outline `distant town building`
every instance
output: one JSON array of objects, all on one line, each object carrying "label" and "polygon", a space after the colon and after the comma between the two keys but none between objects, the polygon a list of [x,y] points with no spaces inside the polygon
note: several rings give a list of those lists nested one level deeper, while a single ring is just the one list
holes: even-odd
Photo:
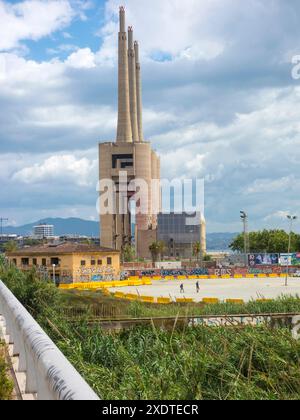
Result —
[{"label": "distant town building", "polygon": [[43,275],[58,283],[68,283],[95,282],[119,279],[120,275],[120,253],[117,251],[92,245],[65,242],[58,244],[47,244],[31,247],[25,247],[20,250],[5,254],[10,262],[22,270],[26,271],[35,268]]},{"label": "distant town building", "polygon": [[204,218],[201,213],[197,213],[193,216],[186,213],[178,214],[180,213],[172,213],[168,214],[160,213],[158,216],[158,221],[157,240],[165,242],[165,255],[174,258],[189,258],[193,257],[194,244],[200,243],[202,256],[206,254],[206,223]]},{"label": "distant town building", "polygon": [[43,224],[39,224],[41,225],[34,226],[33,235],[35,238],[40,239],[49,238],[54,237],[54,227],[53,225]]}]

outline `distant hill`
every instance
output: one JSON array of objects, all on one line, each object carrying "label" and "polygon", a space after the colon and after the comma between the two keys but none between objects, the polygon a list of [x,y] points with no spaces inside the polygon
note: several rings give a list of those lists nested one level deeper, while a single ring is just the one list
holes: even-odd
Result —
[{"label": "distant hill", "polygon": [[[27,236],[32,234],[34,226],[43,223],[54,225],[54,232],[56,236],[71,235],[78,235],[92,237],[99,237],[99,222],[85,220],[77,218],[69,218],[65,219],[61,218],[46,218],[33,223],[17,227],[8,226],[3,228],[3,233],[8,234],[15,234],[23,236]],[[215,250],[224,251],[228,250],[230,244],[237,235],[237,233],[207,233],[207,249],[210,251]]]},{"label": "distant hill", "polygon": [[8,226],[3,228],[3,233],[8,234],[15,234],[25,236],[31,235],[33,231],[34,226],[43,223],[54,225],[54,232],[55,236],[72,235],[79,235],[91,237],[99,237],[99,222],[89,221],[77,218],[69,218],[65,219],[61,218],[47,218],[36,222],[17,227]]},{"label": "distant hill", "polygon": [[229,246],[237,235],[239,234],[237,233],[208,233],[207,236],[207,250],[210,251],[214,251],[212,250],[219,251],[225,251],[229,250]]}]

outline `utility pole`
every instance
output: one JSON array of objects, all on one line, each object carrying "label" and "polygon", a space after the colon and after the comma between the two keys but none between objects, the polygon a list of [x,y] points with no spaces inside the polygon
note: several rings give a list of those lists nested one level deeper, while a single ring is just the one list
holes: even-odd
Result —
[{"label": "utility pole", "polygon": [[3,223],[8,221],[10,219],[4,218],[0,218],[0,233],[2,237],[3,233]]},{"label": "utility pole", "polygon": [[297,216],[292,216],[288,215],[287,217],[290,223],[289,229],[289,233],[288,250],[288,254],[286,272],[286,277],[285,284],[286,288],[288,286],[289,270],[290,262],[289,262],[291,250],[291,237],[292,233],[293,223],[297,218]]},{"label": "utility pole", "polygon": [[248,231],[248,216],[246,212],[242,211],[240,213],[241,216],[240,216],[243,222],[244,240],[244,250],[245,266],[248,266],[248,262],[247,255],[249,251]]}]

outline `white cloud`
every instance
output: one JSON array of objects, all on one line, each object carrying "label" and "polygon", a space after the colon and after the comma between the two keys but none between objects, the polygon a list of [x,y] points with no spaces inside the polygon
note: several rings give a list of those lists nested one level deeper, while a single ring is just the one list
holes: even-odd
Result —
[{"label": "white cloud", "polygon": [[83,48],[85,49],[80,49],[69,56],[66,61],[66,65],[77,69],[85,69],[96,68],[95,55],[90,49],[91,48]]},{"label": "white cloud", "polygon": [[72,155],[56,155],[58,156],[53,156],[47,159],[43,162],[34,164],[33,166],[24,168],[19,171],[13,176],[13,180],[27,184],[46,184],[55,180],[58,182],[68,180],[81,187],[86,187],[92,184],[94,180],[92,176],[97,164],[97,161],[91,161],[86,158],[76,159],[76,157]]},{"label": "white cloud", "polygon": [[37,40],[69,25],[75,13],[71,6],[69,1],[65,0],[26,0],[22,2],[11,4],[2,0],[0,2],[0,50],[9,50],[18,46],[20,41],[28,39]]}]

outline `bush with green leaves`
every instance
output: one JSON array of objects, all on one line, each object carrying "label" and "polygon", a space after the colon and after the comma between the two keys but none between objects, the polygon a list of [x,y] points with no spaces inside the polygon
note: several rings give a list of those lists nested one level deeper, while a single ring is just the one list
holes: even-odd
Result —
[{"label": "bush with green leaves", "polygon": [[0,278],[12,292],[15,296],[25,307],[29,312],[37,318],[41,316],[51,308],[55,309],[57,307],[59,299],[59,292],[52,282],[46,281],[38,275],[38,274],[34,269],[27,272],[23,272],[17,269],[14,265],[10,265],[2,258],[0,261]]},{"label": "bush with green leaves", "polygon": [[8,367],[5,358],[5,347],[4,343],[0,341],[0,401],[3,400],[10,400],[12,395],[13,388],[13,384],[12,380],[8,377]]}]

